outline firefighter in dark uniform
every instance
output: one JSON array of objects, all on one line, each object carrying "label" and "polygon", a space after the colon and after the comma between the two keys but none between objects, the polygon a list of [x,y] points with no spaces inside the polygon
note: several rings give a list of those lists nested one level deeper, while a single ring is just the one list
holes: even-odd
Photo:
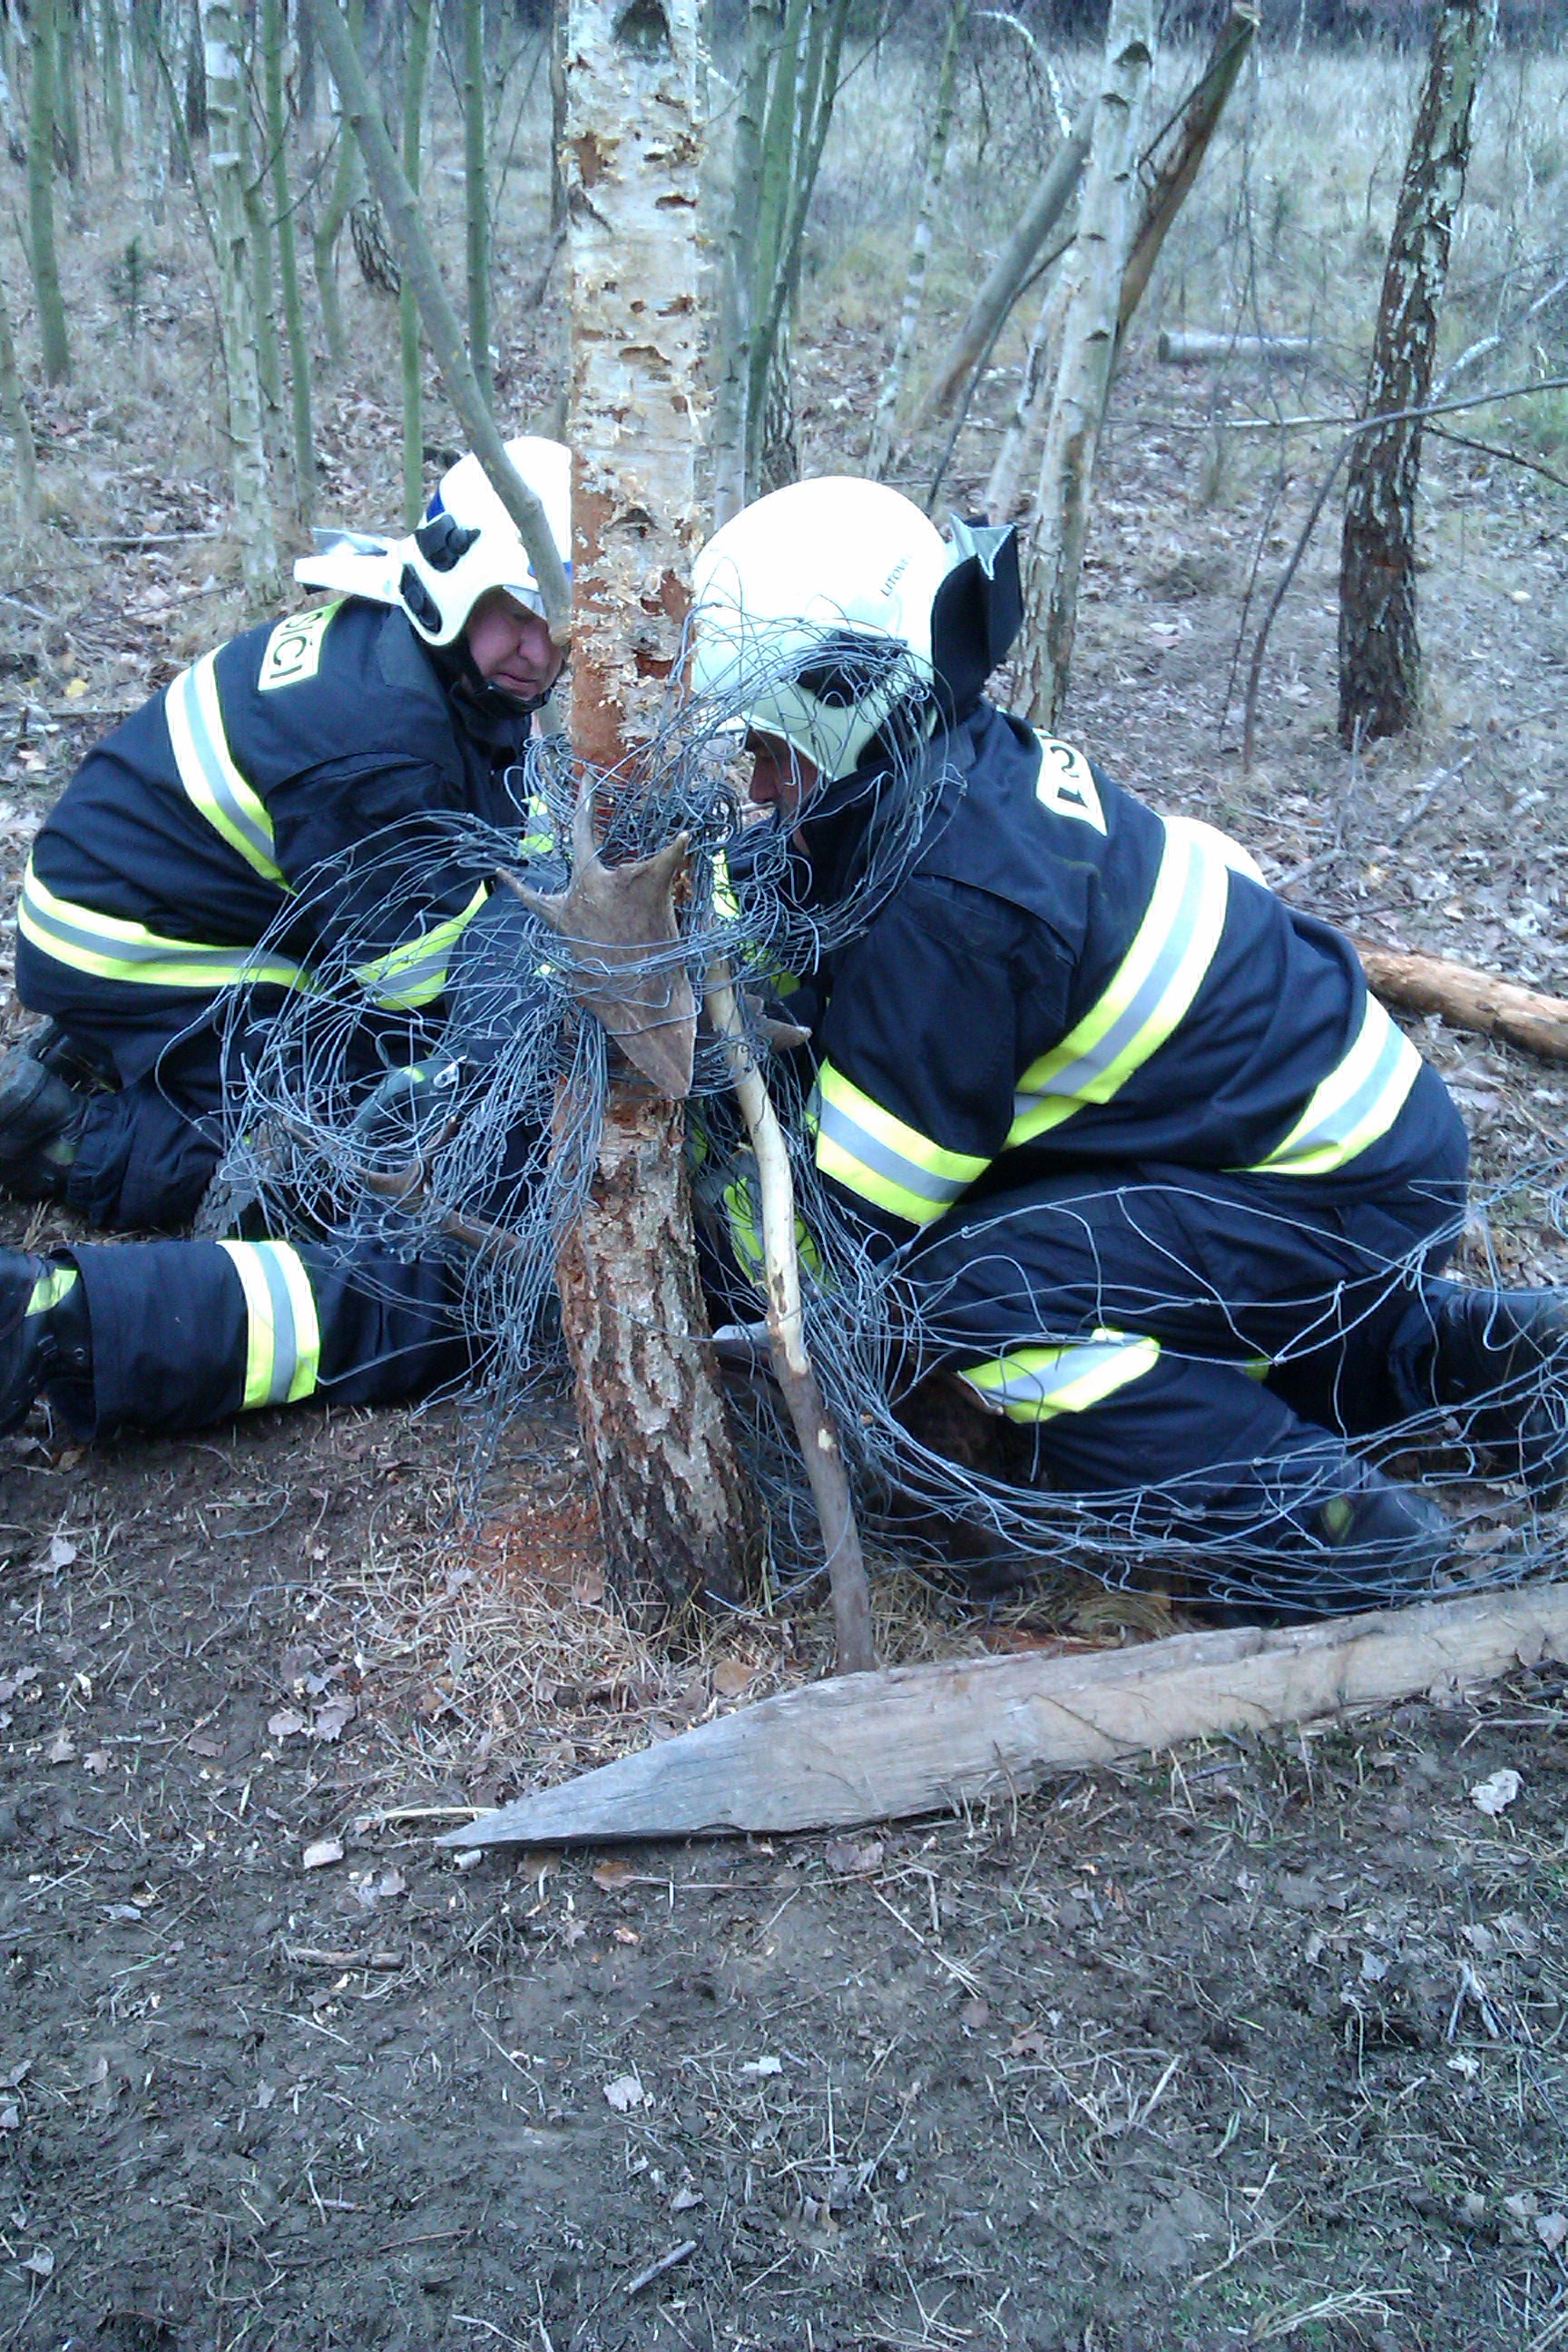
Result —
[{"label": "firefighter in dark uniform", "polygon": [[[503,824],[514,811],[505,781],[561,668],[520,535],[472,457],[447,473],[421,529],[401,542],[336,533],[295,569],[304,583],[340,590],[334,600],[240,636],[197,661],[89,755],[37,838],[18,905],[17,995],[50,1024],[0,1065],[0,1182],[23,1198],[59,1200],[100,1227],[179,1227],[194,1215],[221,1150],[226,992],[244,982],[253,1021],[305,984],[317,957],[351,940],[370,1003],[394,1018],[438,1013],[450,949],[485,895],[443,862],[422,819],[455,809]],[[512,461],[541,499],[563,560],[570,560],[569,453],[558,443],[526,437],[511,444]],[[406,860],[411,880],[399,893],[394,867]]]},{"label": "firefighter in dark uniform", "polygon": [[[895,1254],[921,1304],[926,1348],[984,1404],[1031,1430],[1049,1484],[1089,1497],[1144,1490],[1160,1529],[1274,1558],[1292,1602],[1331,1608],[1426,1582],[1450,1549],[1447,1521],[1429,1498],[1371,1468],[1348,1442],[1417,1410],[1477,1405],[1471,1433],[1541,1484],[1554,1475],[1568,1325],[1555,1295],[1459,1288],[1438,1275],[1463,1210],[1466,1139],[1440,1082],[1370,995],[1349,942],[1272,897],[1243,853],[1203,824],[1155,814],[1078,752],[994,709],[981,688],[1017,628],[1016,557],[1008,533],[957,530],[951,548],[910,503],[873,483],[799,483],[749,508],[712,539],[696,567],[695,684],[731,699],[748,677],[753,797],[792,840],[805,901],[831,905],[875,864],[876,835],[920,759],[937,795],[911,854],[866,927],[790,996],[789,1013],[811,1031],[817,1168],[872,1251]],[[14,1338],[0,1363],[0,1428],[45,1387],[84,1428],[182,1427],[254,1402],[410,1392],[452,1368],[435,1267],[358,1287],[324,1253],[275,1243],[153,1244],[5,1263]]]}]

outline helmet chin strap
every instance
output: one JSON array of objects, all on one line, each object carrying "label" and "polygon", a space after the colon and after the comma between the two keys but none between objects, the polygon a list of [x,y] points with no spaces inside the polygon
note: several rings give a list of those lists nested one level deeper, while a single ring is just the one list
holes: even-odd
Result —
[{"label": "helmet chin strap", "polygon": [[450,688],[461,689],[465,699],[481,717],[500,718],[530,716],[545,706],[566,674],[565,664],[544,692],[526,698],[510,694],[485,678],[475,665],[464,628],[447,646],[425,648]]}]

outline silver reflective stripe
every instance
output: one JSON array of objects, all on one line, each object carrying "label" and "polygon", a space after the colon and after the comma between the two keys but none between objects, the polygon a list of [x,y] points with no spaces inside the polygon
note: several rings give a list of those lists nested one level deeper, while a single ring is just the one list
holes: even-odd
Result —
[{"label": "silver reflective stripe", "polygon": [[959,1369],[959,1377],[978,1391],[988,1404],[1019,1423],[1038,1423],[1065,1413],[1088,1411],[1154,1368],[1161,1356],[1161,1343],[1152,1337],[1128,1335],[1101,1328],[1091,1339],[1056,1345],[1021,1348],[1004,1358]]},{"label": "silver reflective stripe", "polygon": [[299,1348],[292,1299],[284,1275],[273,1251],[263,1244],[256,1253],[270,1297],[273,1342],[273,1362],[265,1403],[275,1404],[287,1402],[299,1364]]},{"label": "silver reflective stripe", "polygon": [[273,827],[265,805],[237,767],[225,735],[216,675],[216,655],[211,653],[179,675],[167,690],[165,711],[176,768],[187,797],[212,826],[260,876],[281,887],[288,887],[277,861]]},{"label": "silver reflective stripe", "polygon": [[38,878],[29,859],[16,914],[19,932],[42,952],[97,978],[170,987],[213,990],[247,982],[289,987],[308,985],[302,968],[289,959],[266,954],[255,948],[238,948],[162,938],[139,922],[106,916],[56,898]]},{"label": "silver reflective stripe", "polygon": [[819,1090],[815,1097],[819,1134],[863,1166],[878,1172],[903,1190],[944,1209],[967,1190],[970,1178],[940,1176],[889,1147],[835,1102],[824,1098]]},{"label": "silver reflective stripe", "polygon": [[1348,1053],[1311,1095],[1297,1125],[1273,1151],[1248,1171],[1294,1175],[1328,1173],[1346,1165],[1388,1131],[1397,1118],[1423,1066],[1419,1053],[1375,999],[1369,995],[1361,1030]]}]

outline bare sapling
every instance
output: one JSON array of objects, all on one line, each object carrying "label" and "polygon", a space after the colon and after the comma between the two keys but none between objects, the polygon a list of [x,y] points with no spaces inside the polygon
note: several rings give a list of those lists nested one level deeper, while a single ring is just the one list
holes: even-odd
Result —
[{"label": "bare sapling", "polygon": [[280,590],[258,375],[253,280],[247,200],[242,112],[245,103],[241,25],[231,0],[204,0],[202,16],[210,144],[209,159],[215,190],[222,341],[227,385],[228,436],[242,571],[247,598],[255,607],[275,602]]},{"label": "bare sapling", "polygon": [[1078,587],[1087,534],[1093,475],[1116,352],[1121,285],[1135,225],[1136,169],[1142,122],[1152,70],[1153,39],[1152,0],[1112,0],[1102,73],[1074,245],[1063,264],[1062,342],[1054,383],[1026,572],[1025,709],[1037,724],[1055,725],[1065,696],[1076,620]]},{"label": "bare sapling", "polygon": [[[404,509],[406,527],[412,530],[421,520],[425,506],[423,462],[423,359],[419,305],[411,273],[405,268],[400,277],[399,309],[402,403]],[[423,123],[428,72],[432,0],[408,0],[403,93],[402,135],[404,175],[416,202],[421,181]]]},{"label": "bare sapling", "polygon": [[57,16],[61,0],[36,0],[32,13],[32,71],[27,134],[27,240],[46,379],[51,385],[69,379],[70,353],[58,268],[53,200],[57,114]]},{"label": "bare sapling", "polygon": [[1421,408],[1429,397],[1455,215],[1465,186],[1475,96],[1497,26],[1498,0],[1442,0],[1435,21],[1426,74],[1404,172],[1382,289],[1363,415],[1390,414],[1389,424],[1359,436],[1351,456],[1342,536],[1339,635],[1341,739],[1348,746],[1411,727],[1419,709],[1421,676],[1415,582],[1415,503],[1423,429],[1420,416],[1394,414]]},{"label": "bare sapling", "polygon": [[12,438],[16,503],[20,520],[29,526],[39,520],[41,510],[35,439],[26,408],[4,283],[0,280],[0,416]]},{"label": "bare sapling", "polygon": [[287,141],[289,124],[285,70],[288,42],[284,0],[263,0],[262,36],[265,116],[275,217],[279,282],[289,353],[292,467],[296,511],[300,523],[309,528],[313,514],[315,469],[310,348],[300,283],[294,215],[289,183]]},{"label": "bare sapling", "polygon": [[867,461],[868,473],[879,479],[891,455],[895,420],[920,321],[937,207],[944,175],[954,116],[959,59],[968,16],[968,0],[952,0],[938,74],[931,135],[912,241],[902,306],[893,348],[879,392]]},{"label": "bare sapling", "polygon": [[468,361],[462,332],[442,279],[416,196],[400,166],[338,0],[308,0],[329,66],[395,245],[403,273],[412,279],[426,341],[462,431],[522,538],[557,642],[566,643],[573,595],[539,498],[518,476]]}]

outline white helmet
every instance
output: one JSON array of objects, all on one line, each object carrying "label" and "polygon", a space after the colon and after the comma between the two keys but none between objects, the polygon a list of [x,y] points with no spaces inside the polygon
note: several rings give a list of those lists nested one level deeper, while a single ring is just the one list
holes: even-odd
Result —
[{"label": "white helmet", "polygon": [[[302,583],[403,607],[419,636],[434,646],[448,646],[458,636],[481,596],[500,588],[532,612],[543,612],[542,598],[519,533],[476,457],[469,453],[448,469],[431,500],[424,522],[407,538],[394,540],[347,531],[317,531],[317,552],[294,563],[294,577]],[[507,443],[507,453],[521,478],[541,501],[552,537],[569,573],[572,552],[569,450],[557,441],[524,435]]]},{"label": "white helmet", "polygon": [[941,715],[968,709],[1016,634],[1021,611],[1016,540],[1012,531],[953,520],[951,546],[921,511],[900,493],[863,478],[828,477],[790,485],[760,499],[723,526],[698,556],[694,574],[692,690],[727,702],[750,727],[784,738],[831,782],[847,775],[902,704],[923,734]]}]

